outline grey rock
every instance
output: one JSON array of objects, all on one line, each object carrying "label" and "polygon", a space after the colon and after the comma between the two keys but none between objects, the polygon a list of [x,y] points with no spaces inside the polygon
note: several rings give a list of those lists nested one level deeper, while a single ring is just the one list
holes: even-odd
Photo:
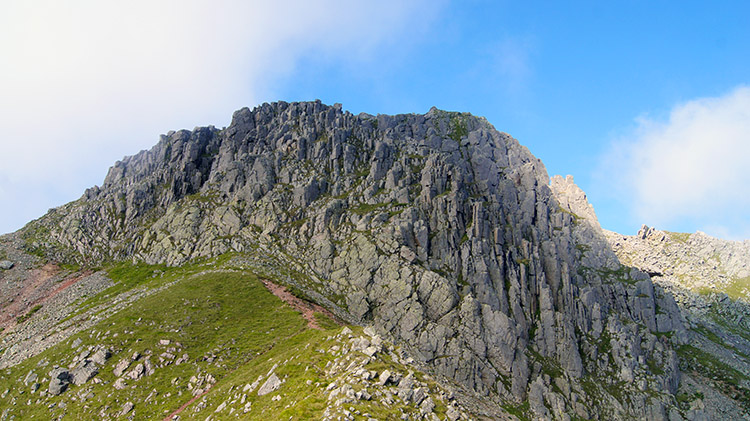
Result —
[{"label": "grey rock", "polygon": [[98,374],[98,369],[96,365],[93,361],[89,360],[85,360],[70,372],[70,380],[73,384],[77,385],[81,385],[85,383]]},{"label": "grey rock", "polygon": [[23,381],[26,386],[28,386],[32,384],[36,381],[38,377],[36,373],[35,374],[33,370],[31,370],[26,376]]},{"label": "grey rock", "polygon": [[8,270],[14,267],[14,262],[7,260],[3,260],[1,261],[0,262],[0,269],[4,270]]},{"label": "grey rock", "polygon": [[269,377],[257,391],[258,396],[262,396],[277,390],[281,387],[281,380],[277,377],[275,373],[272,373]]},{"label": "grey rock", "polygon": [[59,395],[64,392],[67,388],[71,380],[71,374],[66,369],[59,368],[53,369],[50,373],[50,380],[48,389],[48,393],[53,396]]},{"label": "grey rock", "polygon": [[91,361],[95,363],[96,364],[101,365],[105,364],[107,360],[111,357],[111,352],[107,349],[102,348],[102,349],[97,350],[91,357]]},{"label": "grey rock", "polygon": [[119,378],[113,382],[113,387],[118,390],[122,390],[123,389],[127,386],[125,381],[124,378],[121,377]]},{"label": "grey rock", "polygon": [[455,421],[459,419],[461,417],[461,413],[460,412],[457,408],[453,406],[449,406],[446,412],[446,414],[447,418],[451,421]]},{"label": "grey rock", "polygon": [[155,369],[149,357],[147,357],[143,360],[144,374],[144,375],[149,376],[155,373]]},{"label": "grey rock", "polygon": [[145,373],[145,367],[143,363],[138,363],[132,370],[125,374],[125,376],[131,379],[136,380],[140,379]]},{"label": "grey rock", "polygon": [[427,397],[421,402],[420,407],[420,409],[423,414],[428,414],[432,413],[435,407],[435,405],[431,397]]},{"label": "grey rock", "polygon": [[388,370],[384,370],[384,371],[380,373],[377,384],[380,386],[384,386],[388,384],[388,383],[391,379],[391,372]]},{"label": "grey rock", "polygon": [[121,410],[118,415],[120,417],[124,416],[131,412],[134,408],[135,405],[131,402],[127,402],[122,406]]},{"label": "grey rock", "polygon": [[129,359],[121,359],[115,366],[113,370],[113,375],[114,373],[115,377],[120,377],[129,366],[131,362]]}]

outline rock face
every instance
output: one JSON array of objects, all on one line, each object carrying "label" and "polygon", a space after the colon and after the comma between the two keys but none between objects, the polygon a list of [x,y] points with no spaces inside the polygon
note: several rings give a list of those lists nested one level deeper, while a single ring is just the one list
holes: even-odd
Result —
[{"label": "rock face", "polygon": [[621,260],[651,274],[658,295],[667,294],[675,298],[687,328],[685,345],[678,347],[684,375],[678,393],[686,419],[750,419],[750,312],[750,241],[739,242],[716,239],[700,232],[694,234],[667,232],[643,225],[636,236],[628,236],[606,231],[606,237]]},{"label": "rock face", "polygon": [[234,251],[269,255],[268,267],[292,267],[288,281],[350,321],[374,325],[379,333],[400,342],[417,362],[491,399],[520,404],[527,400],[537,416],[626,417],[665,419],[681,376],[667,333],[678,341],[685,336],[681,317],[671,296],[657,294],[648,274],[622,265],[609,247],[591,207],[571,178],[553,178],[551,184],[543,164],[511,137],[494,129],[485,119],[433,109],[423,115],[356,115],[316,102],[290,104],[281,102],[235,112],[231,125],[222,130],[211,127],[168,133],[154,148],[114,164],[101,187],[90,188],[81,199],[57,209],[28,225],[23,234],[27,247],[55,259],[91,263],[111,258],[177,265],[194,258]]},{"label": "rock face", "polygon": [[670,276],[676,278],[684,286],[688,288],[720,291],[729,287],[737,297],[741,297],[750,302],[750,239],[741,242],[717,239],[700,232],[692,234],[663,231],[643,225],[636,236],[625,236],[607,231],[607,237],[612,247],[624,262],[658,276]]}]

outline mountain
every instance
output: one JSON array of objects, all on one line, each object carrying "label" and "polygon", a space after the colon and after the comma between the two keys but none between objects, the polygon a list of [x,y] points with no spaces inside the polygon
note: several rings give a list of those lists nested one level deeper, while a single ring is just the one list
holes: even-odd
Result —
[{"label": "mountain", "polygon": [[[719,413],[747,417],[748,367],[732,366],[700,395],[684,385],[691,343],[698,333],[670,285],[651,280],[657,273],[638,259],[627,259],[609,233],[602,230],[585,195],[570,178],[549,177],[542,163],[510,136],[494,129],[484,118],[433,109],[423,115],[357,115],[318,102],[276,103],[236,111],[228,128],[206,127],[167,133],[154,148],[116,162],[100,187],[89,188],[80,199],[50,211],[18,232],[2,238],[3,258],[15,266],[3,271],[3,345],[1,386],[8,388],[0,399],[8,416],[32,413],[34,407],[52,408],[55,416],[153,416],[187,405],[177,417],[237,417],[348,418],[505,419],[705,419]],[[289,307],[258,286],[261,279],[274,291],[284,286],[297,297],[296,308],[320,325],[306,328],[301,316],[262,317]],[[254,380],[276,384],[284,394],[258,396]],[[84,377],[65,392],[53,395],[75,370]],[[276,302],[250,318],[254,302]],[[184,352],[180,367],[195,373],[189,383],[175,360]],[[703,350],[719,364],[729,354]],[[200,401],[180,399],[198,386]],[[22,393],[33,387],[38,398],[25,400]],[[733,355],[747,364],[747,355],[739,347]],[[146,358],[155,369],[147,376]],[[731,338],[742,336],[720,327]]]}]

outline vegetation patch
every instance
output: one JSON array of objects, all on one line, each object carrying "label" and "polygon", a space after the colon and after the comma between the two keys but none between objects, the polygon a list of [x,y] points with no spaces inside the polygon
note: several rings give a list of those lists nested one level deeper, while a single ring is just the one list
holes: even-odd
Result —
[{"label": "vegetation patch", "polygon": [[76,311],[73,312],[67,317],[68,319],[87,310],[104,303],[122,293],[138,287],[148,288],[164,284],[174,279],[178,276],[194,272],[196,265],[189,265],[182,268],[169,268],[164,264],[152,265],[141,263],[135,264],[127,262],[120,262],[109,266],[106,270],[108,277],[113,281],[114,285],[104,290],[80,303]]},{"label": "vegetation patch", "polygon": [[360,203],[358,206],[350,209],[353,213],[360,215],[364,215],[378,210],[388,205],[387,203],[380,203],[372,204]]},{"label": "vegetation patch", "polygon": [[579,220],[585,219],[584,218],[569,210],[564,208],[561,206],[559,206],[558,209],[561,212],[569,215],[572,217],[573,221],[572,221],[574,225],[578,225]]},{"label": "vegetation patch", "polygon": [[505,411],[523,421],[531,420],[530,413],[530,405],[528,401],[526,401],[518,405],[514,405],[508,404],[501,405]]},{"label": "vegetation patch", "polygon": [[605,329],[600,335],[597,341],[597,350],[599,355],[605,355],[610,353],[612,349],[611,341],[611,337],[610,333]]},{"label": "vegetation patch", "polygon": [[683,410],[690,410],[690,404],[694,401],[698,399],[704,399],[704,394],[700,392],[696,392],[691,394],[685,393],[679,393],[675,395],[675,399],[678,407]]},{"label": "vegetation patch", "polygon": [[689,345],[682,345],[677,348],[677,352],[680,358],[681,366],[681,370],[688,370],[692,371],[714,383],[715,386],[726,395],[740,402],[744,402],[744,407],[750,411],[750,389],[743,385],[750,381],[750,377],[737,370],[720,360],[716,357],[696,347]]},{"label": "vegetation patch", "polygon": [[744,327],[739,325],[732,319],[727,317],[721,313],[717,312],[715,308],[713,308],[709,311],[708,315],[711,320],[722,328],[749,341],[750,341],[750,333]]},{"label": "vegetation patch", "polygon": [[450,131],[448,137],[455,141],[460,142],[460,140],[468,135],[468,130],[466,118],[462,115],[457,113],[451,116],[450,125]]},{"label": "vegetation patch", "polygon": [[691,235],[690,233],[672,232],[666,231],[668,232],[666,232],[673,241],[679,242],[685,244],[687,243]]},{"label": "vegetation patch", "polygon": [[703,326],[696,326],[691,329],[699,333],[709,340],[723,347],[733,350],[735,348],[727,346],[721,338],[716,334],[712,331]]},{"label": "vegetation patch", "polygon": [[582,253],[588,252],[590,250],[590,246],[586,244],[576,244],[575,249]]},{"label": "vegetation patch", "polygon": [[[279,346],[284,349],[296,349],[295,342],[287,342],[308,331],[305,322],[296,311],[282,304],[251,273],[221,272],[208,272],[189,276],[164,291],[142,299],[92,328],[0,374],[0,390],[11,390],[0,402],[0,407],[9,408],[16,419],[48,419],[74,414],[83,419],[93,419],[105,414],[114,416],[125,401],[149,403],[137,405],[135,410],[139,419],[161,419],[191,398],[188,379],[200,373],[209,374],[220,382],[228,374]],[[36,398],[27,406],[24,393],[29,388],[21,383],[27,372],[34,370],[42,380],[53,364],[67,366],[79,351],[95,345],[107,347],[114,354],[101,369],[97,377],[101,382],[69,387],[62,395]],[[157,356],[164,351],[161,340],[179,343],[176,354],[187,354],[187,362],[156,368],[155,374],[135,380],[126,379],[127,387],[121,390],[113,388],[115,377],[112,370],[117,362],[136,352],[143,356],[151,354],[154,365],[158,363]],[[149,273],[146,267],[131,267],[130,279],[141,279]],[[127,266],[111,269],[118,276],[126,278]],[[81,340],[77,348],[70,347],[74,340]],[[13,405],[22,398],[24,405]]]},{"label": "vegetation patch", "polygon": [[732,278],[731,283],[724,288],[724,292],[731,298],[737,300],[739,299],[750,300],[750,276],[742,278]]},{"label": "vegetation patch", "polygon": [[27,320],[37,312],[43,307],[41,304],[38,304],[33,307],[25,314],[16,318],[17,322],[18,323],[22,323]]}]

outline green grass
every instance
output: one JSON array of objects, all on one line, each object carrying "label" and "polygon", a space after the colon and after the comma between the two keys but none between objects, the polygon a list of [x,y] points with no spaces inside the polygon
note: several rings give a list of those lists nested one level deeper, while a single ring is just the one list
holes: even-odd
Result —
[{"label": "green grass", "polygon": [[[334,336],[343,328],[323,314],[315,314],[315,318],[322,330],[311,330],[299,313],[282,303],[263,286],[256,275],[233,264],[233,254],[177,268],[140,264],[117,264],[107,269],[115,284],[103,293],[91,298],[87,305],[95,305],[128,290],[165,285],[169,280],[177,281],[164,290],[141,299],[125,309],[17,366],[0,371],[0,391],[11,390],[0,402],[0,406],[16,419],[98,419],[101,413],[114,418],[125,402],[135,402],[135,419],[161,419],[192,399],[187,379],[200,374],[210,374],[218,381],[205,397],[192,403],[181,415],[182,419],[203,419],[212,414],[214,419],[234,419],[227,410],[218,414],[214,412],[221,403],[238,394],[244,386],[267,374],[274,364],[279,364],[274,372],[285,381],[278,391],[265,396],[249,393],[245,397],[253,403],[251,412],[240,416],[244,419],[320,419],[328,403],[326,386],[337,378],[326,373],[326,365],[335,358],[330,352],[318,352],[341,342]],[[46,377],[53,365],[68,366],[80,351],[94,345],[106,346],[114,353],[95,377],[103,383],[96,384],[92,381],[80,386],[71,385],[61,396],[47,397],[34,394],[22,382],[30,369],[37,373],[43,390],[50,380]],[[177,343],[182,345],[173,353],[178,357],[188,354],[188,362],[158,367],[153,375],[136,380],[126,379],[127,387],[122,390],[113,389],[114,365],[137,352],[144,356],[151,353],[151,363],[158,364],[159,354]],[[413,414],[417,409],[399,401],[389,407],[375,399],[345,404],[378,419],[398,419],[402,410]],[[391,361],[385,352],[365,366],[371,370],[391,369],[405,375],[407,368]],[[437,415],[444,415],[447,408],[437,397],[437,384],[428,382]],[[170,346],[159,345],[160,339],[170,339]],[[73,350],[71,343],[81,340],[81,346]],[[195,410],[203,399],[206,407],[199,411]],[[361,327],[351,327],[357,335],[362,333]],[[145,402],[154,389],[158,392]],[[282,400],[273,400],[279,394]]]},{"label": "green grass", "polygon": [[215,191],[211,191],[209,192],[200,192],[189,195],[185,197],[183,204],[188,205],[194,204],[195,201],[201,204],[210,204],[215,202],[220,199],[221,192]]},{"label": "green grass", "polygon": [[[185,381],[199,370],[210,373],[218,379],[264,354],[286,340],[307,331],[306,323],[295,310],[283,305],[251,274],[221,272],[201,274],[189,277],[166,290],[138,301],[129,308],[103,321],[87,332],[83,332],[0,375],[0,390],[12,389],[5,399],[0,399],[0,407],[11,408],[17,419],[49,419],[63,414],[58,402],[65,400],[67,405],[66,415],[89,420],[109,405],[109,413],[126,401],[142,401],[154,388],[161,392],[152,404],[137,407],[138,418],[157,419],[177,408],[190,398]],[[84,346],[98,344],[110,347],[114,354],[97,377],[108,384],[115,380],[111,369],[120,359],[136,351],[144,354],[148,349],[158,355],[163,347],[158,346],[159,339],[169,339],[184,345],[176,354],[189,353],[189,363],[158,368],[156,374],[127,384],[138,386],[134,389],[114,390],[111,385],[89,383],[79,387],[71,385],[70,390],[60,396],[41,399],[41,405],[25,405],[27,395],[19,395],[20,390],[28,389],[19,383],[29,370],[34,369],[42,378],[53,364],[67,365],[76,351],[71,349],[70,344],[76,338],[82,339]],[[133,273],[122,274],[126,266],[121,266],[111,272],[130,280],[141,279],[150,271],[145,267],[131,267]],[[84,388],[89,389],[95,397],[84,402],[71,400]],[[214,353],[219,365],[203,361],[200,357]],[[45,368],[36,368],[36,364],[43,359],[50,362]],[[12,405],[12,397],[24,400],[24,405]],[[52,403],[59,405],[49,411],[46,406]],[[170,382],[175,378],[180,378],[176,385]]]},{"label": "green grass", "polygon": [[169,268],[165,265],[151,265],[143,263],[134,264],[125,262],[120,262],[109,266],[106,270],[107,274],[113,282],[114,285],[95,295],[88,298],[78,305],[78,309],[69,315],[68,319],[87,310],[104,303],[122,293],[133,289],[137,287],[155,287],[173,280],[178,276],[187,274],[195,271],[195,265],[191,265],[181,268]]},{"label": "green grass", "polygon": [[687,243],[691,235],[690,233],[672,232],[667,231],[667,233],[672,240],[678,242],[683,243]]},{"label": "green grass", "polygon": [[704,399],[704,395],[700,391],[692,394],[683,393],[679,393],[675,395],[675,399],[679,408],[683,410],[690,410],[690,403],[698,399]]},{"label": "green grass", "polygon": [[501,406],[505,411],[523,421],[530,420],[530,405],[528,401],[526,401],[521,404],[517,405],[511,405],[507,404]]},{"label": "green grass", "polygon": [[[319,417],[326,404],[326,392],[324,388],[312,388],[306,384],[308,380],[313,383],[325,381],[324,369],[326,364],[334,358],[330,354],[316,352],[323,344],[332,331],[307,330],[279,342],[278,346],[268,350],[262,358],[257,358],[257,363],[251,361],[243,365],[229,375],[213,390],[206,402],[206,409],[196,412],[194,404],[183,413],[183,419],[204,419],[216,409],[230,394],[229,390],[236,389],[254,381],[261,375],[265,376],[276,363],[280,365],[273,371],[285,382],[278,391],[264,396],[257,396],[257,393],[251,393],[252,411],[246,415],[253,419],[314,419]],[[273,397],[278,394],[284,394],[298,402],[291,408],[285,408],[290,399],[274,401]],[[295,360],[285,364],[284,361]],[[224,417],[229,412],[225,410]]]},{"label": "green grass", "polygon": [[559,206],[558,209],[561,212],[567,214],[571,216],[573,220],[573,225],[577,224],[580,219],[584,219],[584,218],[569,210],[564,208],[561,206]]},{"label": "green grass", "polygon": [[302,219],[297,219],[293,221],[289,222],[283,225],[286,227],[294,229],[298,229],[299,228],[307,222],[308,218],[300,218]]},{"label": "green grass", "polygon": [[646,362],[650,372],[655,375],[659,375],[659,376],[664,374],[664,370],[663,367],[652,358],[648,358]]},{"label": "green grass", "polygon": [[364,215],[378,210],[388,205],[388,203],[381,203],[371,204],[361,203],[356,207],[349,210],[356,214],[360,215]]},{"label": "green grass", "polygon": [[[728,285],[721,287],[712,286],[710,287],[705,286],[698,288],[694,288],[695,292],[701,295],[707,296],[712,294],[721,292],[725,293],[734,300],[743,300],[746,302],[750,302],[750,277],[745,277],[741,278],[732,278]],[[685,281],[682,276],[681,279],[684,283],[689,285],[689,282]]]},{"label": "green grass", "polygon": [[530,262],[531,261],[527,258],[517,258],[516,261],[516,263],[521,264],[519,265],[529,266]]},{"label": "green grass", "polygon": [[736,300],[742,298],[746,300],[750,300],[750,276],[742,278],[732,278],[732,282],[723,290],[731,298]]},{"label": "green grass", "polygon": [[[630,272],[631,268],[622,264],[621,266],[616,269],[602,268],[590,269],[592,268],[583,268],[583,272],[590,270],[594,270],[601,278],[603,282],[618,282],[625,283],[633,285],[637,282],[630,278]],[[578,271],[581,273],[581,270]]]},{"label": "green grass", "polygon": [[749,341],[750,341],[750,333],[743,327],[734,322],[735,321],[718,312],[713,307],[708,314],[709,318],[724,329]]},{"label": "green grass", "polygon": [[612,349],[611,341],[611,337],[610,333],[605,329],[600,335],[596,343],[597,347],[598,354],[601,355],[609,354]]},{"label": "green grass", "polygon": [[468,135],[468,131],[467,124],[465,117],[459,114],[451,115],[450,126],[450,131],[448,137],[457,142]]},{"label": "green grass", "polygon": [[730,349],[734,349],[728,347],[721,338],[712,331],[703,326],[696,326],[691,329],[699,333],[705,337],[709,340],[721,346]]},{"label": "green grass", "polygon": [[37,304],[32,308],[25,314],[16,318],[18,324],[22,323],[30,318],[31,316],[42,308],[42,304]]},{"label": "green grass", "polygon": [[691,370],[713,382],[716,387],[725,394],[743,404],[746,410],[750,410],[750,389],[742,385],[750,380],[750,376],[739,371],[715,357],[715,356],[691,345],[682,345],[676,349],[681,361],[681,370]]},{"label": "green grass", "polygon": [[584,253],[590,250],[590,246],[586,244],[576,244],[575,248],[579,251],[579,252]]},{"label": "green grass", "polygon": [[540,364],[542,368],[542,372],[548,375],[552,378],[563,377],[563,371],[559,363],[552,358],[545,357],[533,350],[529,349],[529,354],[532,359]]},{"label": "green grass", "polygon": [[72,263],[60,263],[59,266],[62,269],[66,271],[73,272],[80,272],[82,268],[80,264],[74,263],[70,262]]}]

